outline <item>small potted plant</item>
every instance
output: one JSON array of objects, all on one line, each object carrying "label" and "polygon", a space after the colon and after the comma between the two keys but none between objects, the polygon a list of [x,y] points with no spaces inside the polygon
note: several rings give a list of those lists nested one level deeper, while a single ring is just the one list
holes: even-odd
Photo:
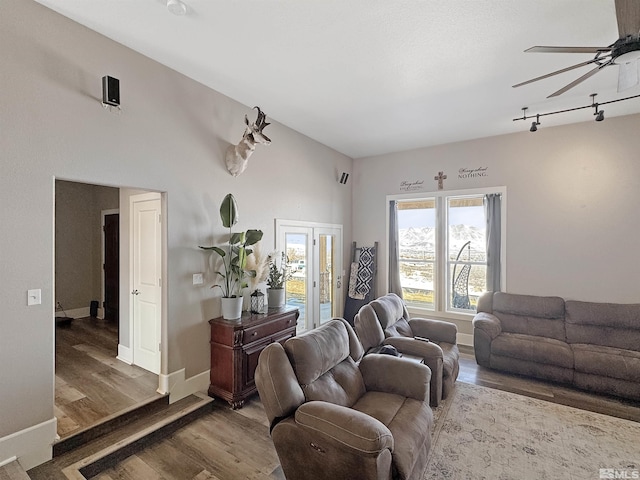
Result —
[{"label": "small potted plant", "polygon": [[278,266],[274,255],[269,257],[269,272],[267,280],[268,287],[267,291],[269,308],[281,308],[285,303],[285,287],[286,281],[292,276],[287,262],[287,258],[284,252],[281,255],[280,266]]},{"label": "small potted plant", "polygon": [[241,317],[243,301],[241,294],[242,289],[248,286],[246,279],[256,275],[255,271],[247,269],[247,259],[252,253],[252,248],[247,248],[259,242],[263,235],[262,231],[253,229],[242,232],[231,233],[231,228],[238,222],[238,210],[236,201],[232,194],[227,194],[224,199],[220,208],[220,216],[224,227],[229,228],[229,239],[225,249],[217,246],[205,247],[198,247],[204,250],[212,250],[220,256],[222,260],[223,269],[215,273],[224,280],[219,284],[215,284],[212,288],[219,287],[222,292],[222,316],[226,319],[237,319]]}]

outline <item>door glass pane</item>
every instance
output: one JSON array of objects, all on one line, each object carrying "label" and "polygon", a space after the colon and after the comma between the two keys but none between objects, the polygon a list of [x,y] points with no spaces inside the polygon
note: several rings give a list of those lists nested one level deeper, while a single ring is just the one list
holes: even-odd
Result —
[{"label": "door glass pane", "polygon": [[419,200],[403,201],[398,202],[398,230],[400,265],[400,277],[404,299],[408,304],[430,309],[435,309],[435,281],[436,241],[436,210],[435,199],[423,199]]},{"label": "door glass pane", "polygon": [[332,235],[321,234],[319,237],[319,292],[320,314],[320,325],[334,317],[335,307],[335,290],[334,273],[335,269],[334,262],[334,247],[335,241]]},{"label": "door glass pane", "polygon": [[291,275],[286,284],[286,303],[293,306],[298,307],[300,314],[297,325],[297,332],[300,333],[306,330],[308,298],[307,297],[307,269],[306,267],[308,258],[307,245],[307,235],[296,233],[286,233],[285,237],[287,261],[291,269]]},{"label": "door glass pane", "polygon": [[467,197],[449,198],[447,201],[448,237],[447,241],[448,245],[447,259],[449,263],[448,300],[449,309],[458,310],[475,311],[478,296],[486,290],[486,261],[485,218],[482,195],[474,197]]}]

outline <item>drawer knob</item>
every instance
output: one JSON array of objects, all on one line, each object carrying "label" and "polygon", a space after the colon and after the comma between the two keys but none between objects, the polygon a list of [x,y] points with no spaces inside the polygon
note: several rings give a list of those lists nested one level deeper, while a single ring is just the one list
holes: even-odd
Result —
[{"label": "drawer knob", "polygon": [[257,334],[257,332],[253,332],[252,335],[252,336],[256,336]]}]

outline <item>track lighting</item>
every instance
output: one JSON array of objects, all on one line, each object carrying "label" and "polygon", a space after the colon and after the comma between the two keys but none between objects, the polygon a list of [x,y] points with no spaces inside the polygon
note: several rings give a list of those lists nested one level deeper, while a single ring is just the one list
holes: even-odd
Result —
[{"label": "track lighting", "polygon": [[532,122],[532,124],[530,128],[530,132],[536,132],[537,130],[537,126],[540,125],[539,119],[539,115],[536,115],[536,121]]},{"label": "track lighting", "polygon": [[599,109],[600,106],[608,104],[632,99],[640,97],[640,94],[623,98],[600,103],[595,103],[595,98],[597,94],[591,94],[592,100],[591,104],[579,107],[557,111],[537,114],[527,115],[527,111],[528,107],[522,107],[523,114],[522,117],[514,118],[513,121],[526,120],[533,118],[537,119],[531,123],[530,132],[536,132],[537,128],[540,124],[540,117],[545,116],[552,115],[574,111],[589,108],[594,108],[594,112],[593,115],[596,116],[595,121],[600,122],[604,120],[604,110]]},{"label": "track lighting", "polygon": [[594,109],[594,114],[592,115],[596,116],[596,117],[595,121],[600,122],[604,120],[604,111],[602,110],[598,110],[599,104],[595,102],[595,97],[598,95],[594,93],[595,94],[591,94],[592,99],[592,103],[591,105]]}]

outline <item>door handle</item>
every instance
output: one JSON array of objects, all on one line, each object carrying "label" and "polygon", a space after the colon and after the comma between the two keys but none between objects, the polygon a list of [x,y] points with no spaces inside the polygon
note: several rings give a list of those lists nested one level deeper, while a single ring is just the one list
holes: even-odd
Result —
[{"label": "door handle", "polygon": [[136,289],[137,290],[133,290],[131,293],[134,295],[139,295],[141,292],[140,291]]}]

